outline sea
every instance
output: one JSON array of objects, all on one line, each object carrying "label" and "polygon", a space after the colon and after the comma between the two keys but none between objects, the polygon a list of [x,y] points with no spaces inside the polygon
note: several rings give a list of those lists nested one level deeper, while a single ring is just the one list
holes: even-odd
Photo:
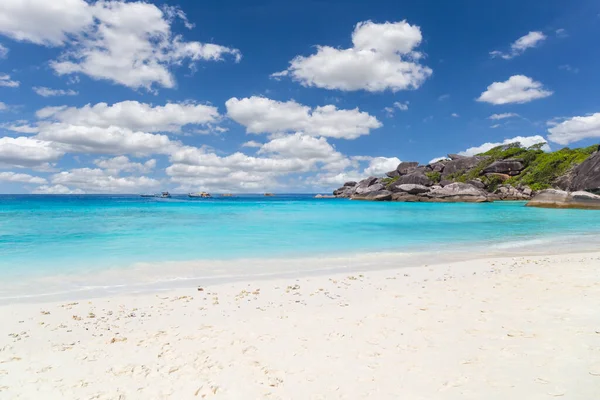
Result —
[{"label": "sea", "polygon": [[342,270],[365,270],[425,264],[490,255],[507,257],[525,254],[545,254],[568,251],[588,251],[600,249],[600,212],[591,210],[562,210],[525,207],[525,202],[501,202],[474,204],[367,202],[342,199],[316,199],[314,194],[278,194],[272,197],[261,195],[239,195],[206,199],[175,195],[171,199],[143,198],[138,195],[0,195],[0,302],[79,293],[83,295],[165,290],[173,287],[254,278],[297,275]]}]

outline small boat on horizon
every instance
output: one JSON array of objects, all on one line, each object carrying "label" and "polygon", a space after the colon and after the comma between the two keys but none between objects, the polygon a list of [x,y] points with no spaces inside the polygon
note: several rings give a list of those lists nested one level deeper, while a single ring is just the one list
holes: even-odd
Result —
[{"label": "small boat on horizon", "polygon": [[141,197],[146,198],[171,198],[171,194],[168,192],[167,191],[163,192],[154,194],[141,194]]},{"label": "small boat on horizon", "polygon": [[200,192],[198,193],[190,193],[189,192],[188,197],[193,198],[212,198],[212,197],[209,193],[205,192]]}]

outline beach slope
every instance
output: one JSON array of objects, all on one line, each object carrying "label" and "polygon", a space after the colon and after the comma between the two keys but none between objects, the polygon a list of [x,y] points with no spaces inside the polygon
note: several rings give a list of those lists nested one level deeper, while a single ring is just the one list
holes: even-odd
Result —
[{"label": "beach slope", "polygon": [[381,271],[238,283],[161,293],[47,303],[0,306],[0,399],[428,399],[595,399],[600,394],[600,252],[552,256],[491,259]]}]

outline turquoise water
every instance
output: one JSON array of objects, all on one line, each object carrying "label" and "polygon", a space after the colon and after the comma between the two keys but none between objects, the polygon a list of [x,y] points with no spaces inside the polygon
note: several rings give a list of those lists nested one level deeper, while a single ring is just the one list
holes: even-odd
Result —
[{"label": "turquoise water", "polygon": [[579,210],[555,210],[527,208],[521,202],[502,202],[483,204],[381,203],[349,201],[342,199],[314,199],[312,195],[280,195],[275,197],[249,196],[208,199],[189,199],[183,196],[170,199],[145,199],[135,196],[5,196],[0,196],[0,275],[52,274],[126,267],[138,262],[205,260],[227,260],[245,258],[274,258],[352,254],[371,251],[441,251],[459,248],[489,247],[497,249],[508,249],[528,242],[554,238],[566,241],[600,233],[600,212]]}]

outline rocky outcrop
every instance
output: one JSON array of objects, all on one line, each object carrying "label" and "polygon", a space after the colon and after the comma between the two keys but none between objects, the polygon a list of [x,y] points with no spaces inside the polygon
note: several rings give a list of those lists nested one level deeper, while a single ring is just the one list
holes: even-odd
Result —
[{"label": "rocky outcrop", "polygon": [[525,186],[516,188],[510,185],[501,185],[496,189],[494,193],[497,197],[498,200],[518,200],[516,201],[525,200],[530,200],[532,196],[533,192],[528,186]]},{"label": "rocky outcrop", "polygon": [[589,192],[583,191],[570,192],[554,189],[547,189],[536,194],[527,204],[528,207],[559,208],[597,209],[600,210],[600,196]]},{"label": "rocky outcrop", "polygon": [[351,198],[354,200],[360,200],[381,201],[388,201],[392,199],[392,192],[387,190],[378,190],[372,192],[360,194],[354,194]]},{"label": "rocky outcrop", "polygon": [[415,171],[407,175],[402,176],[394,183],[400,185],[407,184],[411,184],[429,186],[433,185],[433,181],[422,172],[420,171]]},{"label": "rocky outcrop", "polygon": [[523,160],[516,160],[509,159],[503,160],[496,161],[491,164],[482,171],[485,174],[491,173],[504,174],[512,176],[518,175],[524,168]]},{"label": "rocky outcrop", "polygon": [[466,171],[475,167],[483,161],[488,159],[490,157],[482,156],[469,157],[457,156],[460,157],[456,159],[457,155],[449,155],[452,161],[447,161],[442,172],[442,177],[444,178],[450,175]]},{"label": "rocky outcrop", "polygon": [[465,183],[456,182],[442,187],[437,187],[425,194],[428,198],[449,202],[485,202],[489,201],[487,192],[472,185]]},{"label": "rocky outcrop", "polygon": [[567,186],[569,191],[586,191],[600,194],[600,151],[599,150],[574,169],[569,175],[568,181],[569,181]]},{"label": "rocky outcrop", "polygon": [[391,178],[395,178],[401,176],[406,175],[414,171],[418,167],[419,163],[417,162],[401,162],[394,171],[387,172],[386,175]]},{"label": "rocky outcrop", "polygon": [[416,184],[401,184],[397,185],[390,185],[390,189],[392,192],[399,193],[401,192],[410,194],[415,195],[429,192],[431,189],[427,186]]}]

